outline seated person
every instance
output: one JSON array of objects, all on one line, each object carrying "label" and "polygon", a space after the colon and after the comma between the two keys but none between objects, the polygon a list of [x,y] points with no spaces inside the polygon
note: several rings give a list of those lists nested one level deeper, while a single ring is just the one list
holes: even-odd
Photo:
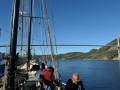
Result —
[{"label": "seated person", "polygon": [[85,90],[84,86],[83,85],[82,81],[80,81],[80,79],[79,74],[75,73],[73,73],[71,79],[70,78],[67,82],[67,85],[65,86],[65,90]]},{"label": "seated person", "polygon": [[44,82],[46,85],[50,85],[52,81],[54,72],[54,68],[50,67],[49,67],[45,69],[44,68],[43,73]]},{"label": "seated person", "polygon": [[53,90],[53,80],[54,68],[53,67],[50,67],[43,69],[43,73],[44,74],[40,75],[41,81],[41,89],[44,90]]},{"label": "seated person", "polygon": [[[37,87],[41,87],[42,89],[43,85],[43,82],[42,84],[43,80],[43,71],[45,68],[45,64],[43,63],[41,63],[39,67],[40,67],[36,72],[35,76],[36,76],[37,81],[38,79],[37,86]],[[43,88],[42,90],[44,90]]]}]

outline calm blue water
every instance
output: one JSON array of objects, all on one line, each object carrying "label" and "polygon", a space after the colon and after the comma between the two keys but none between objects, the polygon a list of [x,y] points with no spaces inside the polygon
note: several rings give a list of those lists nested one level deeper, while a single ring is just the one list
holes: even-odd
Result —
[{"label": "calm blue water", "polygon": [[59,61],[59,70],[61,74],[62,79],[65,83],[68,80],[73,72],[78,72],[80,75],[81,79],[83,82],[86,89],[87,90],[120,90],[120,61],[89,61],[73,60],[68,60],[64,61]]}]

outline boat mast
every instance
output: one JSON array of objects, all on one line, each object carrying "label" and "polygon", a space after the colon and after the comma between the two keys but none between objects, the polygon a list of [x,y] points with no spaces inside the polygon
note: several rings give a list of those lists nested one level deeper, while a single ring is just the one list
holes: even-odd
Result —
[{"label": "boat mast", "polygon": [[22,57],[23,45],[23,37],[24,25],[24,19],[23,15],[24,17],[25,5],[25,0],[22,0],[22,9],[21,14],[22,18],[21,16],[22,21],[22,25],[21,38],[21,55]]},{"label": "boat mast", "polygon": [[12,22],[13,26],[11,33],[12,32],[10,47],[11,45],[10,50],[10,57],[9,66],[8,77],[8,81],[7,90],[15,90],[15,69],[16,55],[17,42],[18,28],[19,16],[19,12],[20,0],[14,0],[13,4],[14,2],[15,4],[14,3],[13,17],[13,24]]},{"label": "boat mast", "polygon": [[31,42],[31,37],[32,25],[32,15],[33,9],[32,11],[33,7],[33,0],[30,0],[30,27],[28,33],[28,53],[27,51],[28,56],[27,69],[28,72],[30,68],[31,53],[31,46],[30,48]]}]

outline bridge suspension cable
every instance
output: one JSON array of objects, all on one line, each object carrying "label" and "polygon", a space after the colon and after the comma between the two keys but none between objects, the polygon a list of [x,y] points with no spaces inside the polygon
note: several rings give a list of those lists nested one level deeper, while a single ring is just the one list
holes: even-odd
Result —
[{"label": "bridge suspension cable", "polygon": [[[45,46],[54,46],[63,47],[61,46],[66,47],[118,47],[118,45],[102,45],[88,44],[61,44],[51,45],[37,44],[31,44],[30,46],[34,47]],[[10,47],[10,45],[0,45],[0,47]],[[28,45],[17,45],[19,48],[21,46],[26,47]]]}]

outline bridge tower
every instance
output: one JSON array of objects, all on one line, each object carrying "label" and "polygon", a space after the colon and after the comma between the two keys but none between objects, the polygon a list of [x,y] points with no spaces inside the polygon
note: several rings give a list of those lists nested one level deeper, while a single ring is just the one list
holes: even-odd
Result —
[{"label": "bridge tower", "polygon": [[117,39],[117,43],[118,55],[118,60],[120,60],[120,34]]}]

